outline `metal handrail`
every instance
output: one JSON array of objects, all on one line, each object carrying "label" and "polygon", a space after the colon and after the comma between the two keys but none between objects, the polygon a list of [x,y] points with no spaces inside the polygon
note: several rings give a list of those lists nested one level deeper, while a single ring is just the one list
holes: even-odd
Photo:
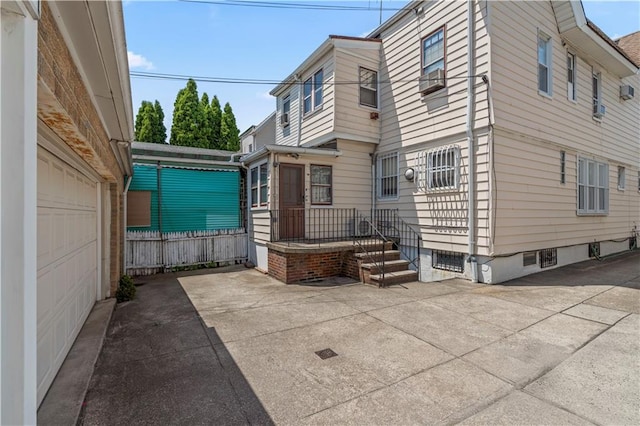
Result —
[{"label": "metal handrail", "polygon": [[[387,244],[389,241],[370,219],[358,212],[355,212],[355,216],[359,226],[363,222],[367,223],[368,227],[371,231],[367,239],[358,239],[354,234],[354,245],[358,246],[366,255],[369,259],[377,268],[381,276],[378,282],[378,287],[385,287],[385,271],[386,257],[385,253]],[[380,243],[382,247],[382,255],[379,261],[373,257],[372,252],[377,250],[372,250],[371,247],[377,247]]]},{"label": "metal handrail", "polygon": [[398,209],[377,209],[372,212],[372,216],[384,235],[391,240],[400,252],[402,256],[414,266],[419,275],[421,274],[420,261],[420,251],[422,244],[422,237],[420,233],[415,230],[403,219],[398,215]]}]

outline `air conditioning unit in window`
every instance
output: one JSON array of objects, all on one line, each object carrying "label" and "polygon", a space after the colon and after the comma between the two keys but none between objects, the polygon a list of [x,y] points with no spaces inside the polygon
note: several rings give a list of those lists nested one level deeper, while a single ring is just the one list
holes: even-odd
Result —
[{"label": "air conditioning unit in window", "polygon": [[620,88],[620,97],[624,100],[629,100],[633,98],[634,96],[634,89],[635,88],[630,85],[622,85]]},{"label": "air conditioning unit in window", "polygon": [[599,102],[595,102],[593,106],[593,115],[594,117],[599,119],[604,117],[606,112],[606,107]]},{"label": "air conditioning unit in window", "polygon": [[287,113],[282,113],[280,117],[280,123],[283,127],[289,125],[289,114]]},{"label": "air conditioning unit in window", "polygon": [[445,87],[445,76],[444,69],[439,68],[439,69],[432,71],[427,74],[421,76],[419,80],[419,92],[423,95],[428,94]]}]

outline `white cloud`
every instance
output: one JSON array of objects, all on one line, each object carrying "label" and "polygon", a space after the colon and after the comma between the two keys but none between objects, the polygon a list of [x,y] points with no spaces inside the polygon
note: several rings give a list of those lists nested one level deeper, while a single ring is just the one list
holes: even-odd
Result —
[{"label": "white cloud", "polygon": [[267,92],[258,92],[256,93],[256,97],[260,99],[273,100],[274,98],[273,96],[269,94],[269,91],[265,91]]},{"label": "white cloud", "polygon": [[147,70],[153,70],[154,68],[153,63],[143,56],[130,51],[128,51],[128,60],[130,68],[141,68]]}]

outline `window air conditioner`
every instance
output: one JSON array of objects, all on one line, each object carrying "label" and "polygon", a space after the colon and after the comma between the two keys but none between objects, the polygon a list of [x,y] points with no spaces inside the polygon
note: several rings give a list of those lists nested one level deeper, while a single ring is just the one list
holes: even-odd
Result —
[{"label": "window air conditioner", "polygon": [[595,118],[599,118],[599,119],[604,117],[606,112],[606,107],[599,102],[593,104],[593,115]]},{"label": "window air conditioner", "polygon": [[421,76],[419,80],[419,92],[424,95],[428,94],[445,87],[445,76],[444,69],[439,68],[426,74]]},{"label": "window air conditioner", "polygon": [[289,114],[287,113],[282,113],[280,117],[280,123],[282,126],[286,126],[289,125]]},{"label": "window air conditioner", "polygon": [[620,97],[624,100],[629,100],[633,98],[634,96],[634,89],[635,88],[630,85],[622,85],[620,88]]}]

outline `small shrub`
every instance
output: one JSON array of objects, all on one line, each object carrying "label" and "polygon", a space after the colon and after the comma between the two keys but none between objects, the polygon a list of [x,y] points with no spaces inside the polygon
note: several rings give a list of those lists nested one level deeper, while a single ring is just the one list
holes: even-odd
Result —
[{"label": "small shrub", "polygon": [[120,278],[118,288],[116,292],[116,298],[118,303],[131,300],[135,298],[136,288],[131,277],[128,275],[124,275]]}]

